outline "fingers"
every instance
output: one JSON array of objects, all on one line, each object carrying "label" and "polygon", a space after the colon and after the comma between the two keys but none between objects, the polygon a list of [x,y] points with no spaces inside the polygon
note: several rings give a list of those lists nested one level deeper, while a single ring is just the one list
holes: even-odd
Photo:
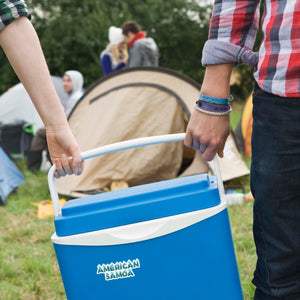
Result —
[{"label": "fingers", "polygon": [[56,167],[55,176],[57,178],[64,176],[73,174],[80,175],[83,171],[84,166],[81,158],[80,149],[69,127],[66,122],[65,126],[58,126],[50,127],[46,128],[46,133],[48,146],[51,158],[51,160]]},{"label": "fingers", "polygon": [[187,147],[192,147],[192,142],[193,140],[191,132],[187,129],[187,130],[184,141],[184,145]]},{"label": "fingers", "polygon": [[56,170],[54,174],[55,178],[60,178],[61,176],[65,176],[66,174],[63,168],[61,160],[56,158],[57,159],[52,160],[56,167]]},{"label": "fingers", "polygon": [[70,161],[66,156],[64,153],[62,156],[62,167],[65,173],[65,174],[70,175],[74,174],[73,173],[72,169],[71,168]]},{"label": "fingers", "polygon": [[[204,160],[209,161],[211,161],[215,156],[218,150],[218,145],[217,143],[201,142],[199,138],[195,136],[192,136],[189,132],[188,134],[187,132],[186,137],[184,142],[185,146],[193,148],[195,151],[199,151],[201,154]],[[221,154],[222,153],[223,153],[223,148],[219,150]]]},{"label": "fingers", "polygon": [[207,161],[211,161],[218,152],[219,157],[223,157],[223,151],[225,144],[227,138],[230,133],[230,119],[229,115],[221,116],[213,116],[201,113],[195,109],[192,114],[187,127],[185,140],[184,142],[185,146],[193,148],[195,151],[199,151],[201,154],[203,159]]},{"label": "fingers", "polygon": [[203,151],[202,157],[204,160],[209,161],[213,160],[213,159],[215,156],[217,152],[217,150],[215,146],[211,145],[209,147],[208,146],[204,152]]},{"label": "fingers", "polygon": [[73,175],[71,174],[79,175],[83,172],[84,164],[84,163],[81,159],[80,154],[76,159],[71,157],[69,158],[64,154],[62,154],[62,158],[60,159],[55,159],[54,161],[56,168],[56,170],[54,174],[55,178],[59,178],[68,175]]},{"label": "fingers", "polygon": [[72,170],[75,175],[81,175],[82,171],[83,173],[84,165],[84,161],[82,161],[79,150],[75,150],[77,151],[73,151],[72,156],[72,162],[71,166]]},{"label": "fingers", "polygon": [[201,154],[201,149],[202,151],[205,147],[205,145],[203,144],[201,144],[200,140],[195,136],[193,136],[192,143],[192,148],[196,151],[198,151],[199,150]]},{"label": "fingers", "polygon": [[184,143],[185,146],[193,148],[195,151],[199,151],[201,154],[204,160],[209,161],[213,159],[217,152],[218,143],[212,143],[202,138],[202,139],[197,135],[192,133],[188,128],[186,134],[185,138]]},{"label": "fingers", "polygon": [[224,154],[225,142],[221,144],[218,151],[217,152],[220,158],[223,158],[224,156]]}]

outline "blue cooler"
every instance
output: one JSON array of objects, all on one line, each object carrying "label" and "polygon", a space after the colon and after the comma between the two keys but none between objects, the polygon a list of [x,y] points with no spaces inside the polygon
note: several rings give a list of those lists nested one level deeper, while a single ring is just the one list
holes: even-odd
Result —
[{"label": "blue cooler", "polygon": [[[55,232],[52,238],[66,293],[68,299],[89,300],[95,299],[166,300],[200,299],[207,300],[239,300],[243,299],[232,239],[230,226],[225,198],[219,196],[220,180],[206,174],[197,175],[154,183],[68,201],[60,211],[57,194],[53,178],[54,167],[49,170],[49,185],[55,212]],[[140,146],[164,142],[178,141],[184,139],[184,134],[170,135],[139,139],[108,145],[82,154],[83,160],[98,155]]]}]

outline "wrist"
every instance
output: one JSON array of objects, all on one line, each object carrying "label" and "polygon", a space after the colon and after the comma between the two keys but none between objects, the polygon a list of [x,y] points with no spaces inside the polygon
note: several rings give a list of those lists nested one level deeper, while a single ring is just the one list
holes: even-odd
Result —
[{"label": "wrist", "polygon": [[212,104],[221,105],[228,105],[233,99],[232,95],[229,95],[229,97],[223,98],[209,96],[202,93],[201,93],[199,97],[199,101],[208,103]]},{"label": "wrist", "polygon": [[230,114],[231,110],[232,110],[230,104],[233,98],[230,94],[228,98],[221,98],[213,97],[202,94],[201,93],[198,101],[196,101],[196,105],[195,107],[198,111],[211,115],[218,115],[218,116],[222,115],[226,115]]},{"label": "wrist", "polygon": [[69,126],[68,121],[64,112],[62,108],[55,111],[57,112],[55,113],[48,114],[46,117],[45,116],[43,121],[46,129],[47,130],[55,131],[60,130]]},{"label": "wrist", "polygon": [[201,88],[201,93],[212,97],[223,98],[228,98],[230,91],[230,79],[232,71],[234,64],[221,64],[217,65],[207,65],[204,78]]},{"label": "wrist", "polygon": [[231,111],[232,110],[230,105],[229,104],[223,105],[214,104],[205,102],[203,102],[200,100],[199,99],[196,103],[195,108],[199,111],[206,114],[210,115],[219,116],[229,115]]}]

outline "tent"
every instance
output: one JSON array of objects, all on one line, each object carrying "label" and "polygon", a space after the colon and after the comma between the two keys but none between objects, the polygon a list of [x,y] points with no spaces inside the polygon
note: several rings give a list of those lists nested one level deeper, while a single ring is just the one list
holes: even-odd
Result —
[{"label": "tent", "polygon": [[6,197],[16,188],[24,181],[24,179],[22,175],[18,169],[12,161],[9,156],[0,145],[0,204],[3,205],[6,203]]},{"label": "tent", "polygon": [[[184,132],[189,118],[199,94],[200,85],[188,77],[170,69],[149,67],[150,68],[135,68],[118,71],[100,79],[88,87],[82,99],[73,110],[69,118],[69,124],[82,152],[107,144],[140,137]],[[58,193],[75,197],[101,190],[115,181],[125,181],[132,186],[199,173],[206,173],[213,165],[204,161],[199,154],[177,142],[132,149],[90,159],[85,162],[85,172],[80,176],[67,176],[56,181]],[[224,181],[250,173],[239,154],[231,135],[225,145],[225,158],[220,160],[220,164]]]},{"label": "tent", "polygon": [[[39,128],[43,127],[43,123],[36,110],[30,98],[22,84],[23,83],[19,83],[0,96],[0,140],[11,155],[23,153],[28,145],[26,145],[26,133],[30,135],[34,134]],[[64,105],[67,100],[67,95],[63,89],[63,82],[61,77],[51,76],[54,85],[58,95],[63,105]]]},{"label": "tent", "polygon": [[244,153],[246,157],[251,157],[251,145],[252,129],[253,119],[252,112],[253,108],[252,97],[252,92],[246,101],[246,102],[244,106],[240,121],[237,126],[235,130],[235,136],[237,143],[239,151]]}]

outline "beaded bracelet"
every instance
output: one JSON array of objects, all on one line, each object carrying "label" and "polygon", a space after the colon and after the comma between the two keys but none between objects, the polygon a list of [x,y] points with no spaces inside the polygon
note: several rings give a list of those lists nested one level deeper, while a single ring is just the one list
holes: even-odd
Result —
[{"label": "beaded bracelet", "polygon": [[218,98],[209,96],[202,94],[200,94],[199,99],[200,100],[208,103],[224,105],[230,104],[228,103],[231,102],[233,98],[232,95],[229,95],[229,98]]},{"label": "beaded bracelet", "polygon": [[202,102],[201,100],[197,100],[199,101],[196,101],[196,105],[195,108],[201,112],[211,115],[225,115],[230,114],[231,110],[232,110],[230,105],[229,104],[225,105],[215,105],[210,103]]}]

